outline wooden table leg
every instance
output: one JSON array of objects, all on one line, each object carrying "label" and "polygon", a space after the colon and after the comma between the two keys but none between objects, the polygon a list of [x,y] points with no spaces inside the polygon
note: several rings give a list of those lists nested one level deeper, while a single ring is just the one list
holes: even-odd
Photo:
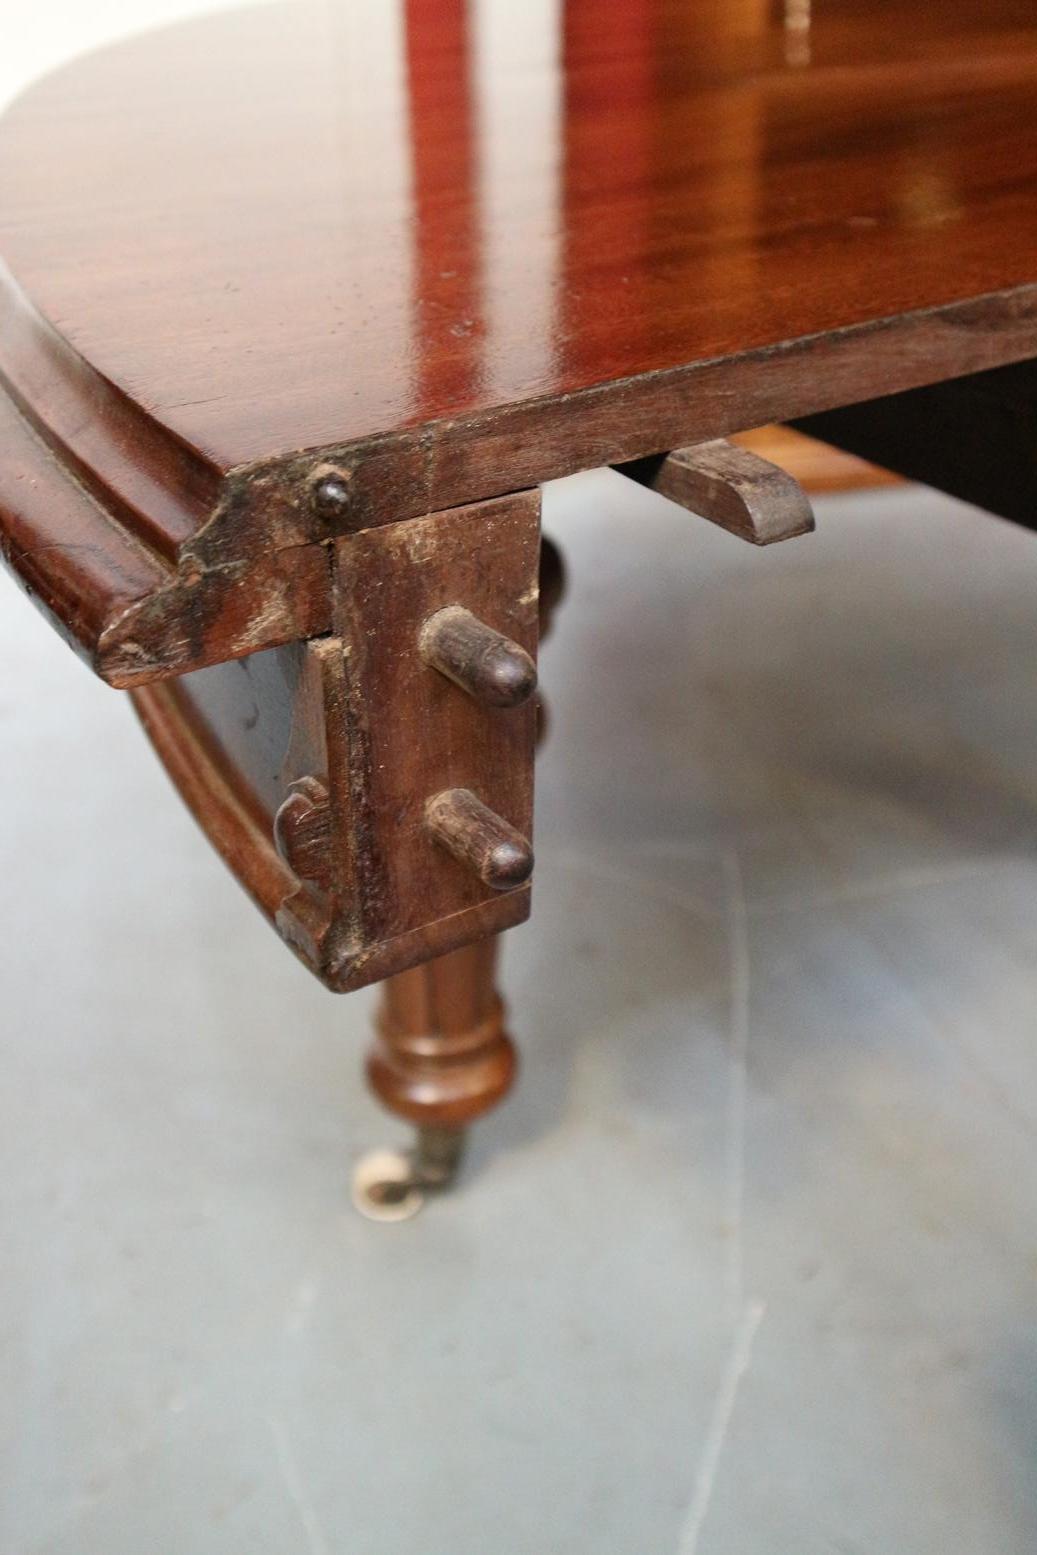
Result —
[{"label": "wooden table leg", "polygon": [[382,1001],[376,1020],[376,1036],[367,1063],[368,1078],[377,1096],[392,1111],[416,1124],[420,1133],[415,1165],[442,1183],[448,1179],[457,1160],[462,1128],[502,1101],[512,1083],[516,1068],[515,1050],[504,1028],[504,1006],[494,984],[498,941],[495,936],[391,977],[382,986]]},{"label": "wooden table leg", "polygon": [[373,1091],[388,1109],[416,1126],[415,1142],[411,1152],[375,1151],[361,1159],[354,1178],[354,1202],[370,1219],[406,1219],[420,1208],[428,1191],[449,1187],[462,1159],[466,1126],[501,1101],[511,1087],[517,1067],[516,1051],[504,1026],[505,1009],[495,982],[499,936],[494,936],[390,977],[381,986],[381,999],[375,1022],[375,1038],[368,1055],[367,1074]]},{"label": "wooden table leg", "polygon": [[[363,1212],[376,1219],[404,1219],[422,1205],[425,1190],[446,1188],[454,1178],[462,1157],[466,1126],[497,1105],[511,1088],[517,1068],[517,1054],[504,1025],[505,1008],[496,986],[499,936],[495,935],[388,978],[383,984],[367,1066],[368,1081],[382,1104],[417,1127],[412,1152],[373,1152],[359,1163],[354,1180],[354,1201]],[[544,536],[540,555],[540,637],[545,637],[565,587],[564,565],[556,546]]]}]

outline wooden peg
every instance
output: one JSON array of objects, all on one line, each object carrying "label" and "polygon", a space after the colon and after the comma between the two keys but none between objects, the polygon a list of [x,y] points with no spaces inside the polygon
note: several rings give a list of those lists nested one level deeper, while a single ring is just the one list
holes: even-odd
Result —
[{"label": "wooden peg", "polygon": [[455,605],[442,608],[424,622],[419,634],[419,651],[424,661],[456,684],[476,700],[489,706],[507,708],[519,705],[531,695],[537,685],[537,671],[532,658],[522,647],[486,624],[464,607]]},{"label": "wooden peg", "polygon": [[428,801],[426,807],[426,823],[432,836],[460,862],[470,868],[486,886],[496,891],[507,891],[523,884],[529,877],[533,868],[533,854],[530,844],[517,830],[487,807],[468,789],[454,788],[440,792]]},{"label": "wooden peg", "polygon": [[809,500],[797,481],[783,470],[750,451],[721,439],[614,466],[619,472],[673,500],[677,504],[755,545],[767,545],[812,531],[816,525]]}]

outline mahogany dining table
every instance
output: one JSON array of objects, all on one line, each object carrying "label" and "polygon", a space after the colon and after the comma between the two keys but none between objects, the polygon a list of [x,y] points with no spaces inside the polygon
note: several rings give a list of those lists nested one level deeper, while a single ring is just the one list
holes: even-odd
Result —
[{"label": "mahogany dining table", "polygon": [[[757,546],[810,534],[815,517],[797,476],[733,437],[778,422],[1031,527],[1037,522],[1037,16],[1031,0],[529,0],[282,0],[177,24],[82,57],[30,87],[0,120],[0,547],[9,570],[69,644],[110,687],[128,690],[155,749],[205,833],[285,943],[332,992],[384,984],[367,1074],[380,1100],[417,1127],[415,1147],[360,1163],[355,1200],[372,1217],[403,1218],[454,1175],[466,1126],[505,1097],[517,1063],[494,978],[497,937],[530,914],[538,638],[563,590],[563,562],[540,530],[540,488],[555,477],[607,465]],[[645,591],[612,623],[635,658]]]}]

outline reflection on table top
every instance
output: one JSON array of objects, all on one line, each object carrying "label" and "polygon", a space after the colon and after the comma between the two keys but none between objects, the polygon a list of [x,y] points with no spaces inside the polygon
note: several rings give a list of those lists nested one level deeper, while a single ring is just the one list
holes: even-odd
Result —
[{"label": "reflection on table top", "polygon": [[282,450],[354,439],[746,351],[1037,282],[1037,30],[1032,3],[827,0],[699,0],[343,0],[343,4],[276,4],[205,19],[128,42],[73,64],[29,90],[0,130],[0,249],[21,289],[84,357],[183,439],[223,467]]}]

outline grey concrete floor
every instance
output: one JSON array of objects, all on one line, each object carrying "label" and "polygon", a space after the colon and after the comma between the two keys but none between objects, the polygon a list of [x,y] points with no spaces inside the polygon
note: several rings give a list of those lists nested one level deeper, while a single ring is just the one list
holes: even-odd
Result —
[{"label": "grey concrete floor", "polygon": [[405,1226],[372,1226],[348,1207],[349,1165],[362,1149],[400,1136],[365,1097],[359,1076],[371,996],[336,1000],[311,983],[242,897],[181,808],[121,698],[93,683],[9,584],[0,603],[3,910],[0,1123],[0,1548],[8,1555],[488,1555],[831,1555],[1012,1555],[1037,1549],[1037,1177],[1037,539],[928,493],[900,491],[821,502],[818,535],[759,554],[606,473],[551,488],[546,522],[569,556],[572,592],[542,658],[554,728],[540,768],[535,916],[507,941],[506,989],[526,1063],[516,1098],[479,1132],[460,1189]]}]

